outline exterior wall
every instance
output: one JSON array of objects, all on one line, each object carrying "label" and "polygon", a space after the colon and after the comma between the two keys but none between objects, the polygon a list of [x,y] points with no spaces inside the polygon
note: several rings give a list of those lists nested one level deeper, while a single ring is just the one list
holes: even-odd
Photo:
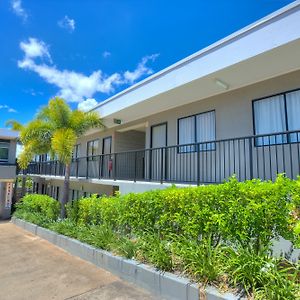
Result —
[{"label": "exterior wall", "polygon": [[87,143],[90,141],[94,140],[99,139],[99,146],[100,144],[99,154],[102,154],[102,151],[103,139],[107,137],[112,137],[112,152],[114,152],[114,136],[115,134],[113,129],[105,129],[104,131],[100,131],[92,134],[86,135],[82,137],[77,140],[77,144],[80,144],[80,150],[79,157],[85,157],[87,154]]},{"label": "exterior wall", "polygon": [[136,122],[148,121],[149,125],[146,131],[146,148],[150,147],[151,126],[157,124],[164,122],[168,122],[168,145],[177,145],[177,122],[178,118],[188,116],[207,111],[215,110],[216,114],[216,140],[237,137],[249,136],[254,134],[253,129],[252,102],[255,99],[290,90],[300,88],[300,71],[296,71],[279,77],[274,78],[246,87],[234,91],[230,91],[219,96],[213,97],[183,106],[154,115],[142,120]]},{"label": "exterior wall", "polygon": [[[144,158],[143,152],[131,152],[127,153],[121,153],[115,156],[115,160],[114,161],[116,170],[120,179],[124,178],[124,179],[128,178],[143,177],[144,175]],[[145,147],[145,132],[142,132],[134,130],[132,130],[125,132],[115,132],[115,152],[120,152],[136,150],[143,150]]]},{"label": "exterior wall", "polygon": [[0,163],[0,180],[3,179],[14,179],[16,176],[16,166],[2,165]]},{"label": "exterior wall", "polygon": [[8,140],[9,143],[8,160],[7,164],[3,163],[0,163],[0,179],[14,179],[16,175],[16,167],[14,166],[8,166],[10,165],[14,165],[16,162],[16,150],[17,142],[14,140]]},{"label": "exterior wall", "polygon": [[131,131],[123,132],[115,132],[115,145],[114,152],[119,152],[135,150],[141,150],[145,148],[145,132],[138,131],[134,130],[129,130]]},{"label": "exterior wall", "polygon": [[[249,136],[253,136],[253,124],[252,101],[258,98],[265,97],[300,87],[300,70],[291,73],[233,91],[229,91],[221,96],[217,96],[154,115],[130,123],[117,126],[112,129],[101,131],[85,136],[78,141],[82,144],[80,156],[85,156],[87,142],[96,138],[100,139],[100,149],[104,137],[112,136],[112,153],[117,152],[117,155],[108,155],[89,158],[83,157],[72,163],[71,175],[86,178],[100,178],[124,180],[193,183],[216,183],[221,182],[236,173],[239,180],[244,180],[253,178],[274,179],[278,173],[285,173],[290,177],[295,178],[300,172],[300,140],[293,144],[289,143],[284,145],[270,145],[262,147],[256,147],[254,138],[222,141],[218,140]],[[216,136],[215,149],[209,151],[205,150],[188,153],[182,153],[178,147],[150,150],[151,126],[167,122],[167,146],[177,145],[177,125],[178,119],[184,117],[212,110],[216,113]],[[126,131],[126,128],[140,128],[144,126],[145,133],[132,130]],[[133,152],[130,150],[143,148],[144,143],[147,150]],[[53,171],[47,174],[57,174]]]},{"label": "exterior wall", "polygon": [[16,160],[16,150],[17,142],[13,140],[11,140],[10,143],[9,151],[8,162],[10,164],[15,164]]},{"label": "exterior wall", "polygon": [[[254,140],[238,140],[216,143],[216,151],[205,151],[198,153],[179,153],[175,147],[163,151],[159,150],[148,151],[142,154],[138,153],[138,162],[136,174],[138,178],[149,180],[161,180],[185,182],[195,182],[198,178],[202,183],[221,182],[233,174],[237,174],[241,180],[257,177],[274,179],[277,173],[286,172],[288,176],[295,178],[299,172],[299,144],[288,144],[281,147],[276,146],[264,147],[255,147]],[[227,92],[222,95],[199,101],[170,110],[130,123],[116,127],[116,129],[129,127],[141,123],[147,123],[145,149],[150,148],[151,142],[151,126],[167,121],[167,144],[170,146],[178,144],[178,127],[177,123],[179,118],[213,110],[216,114],[216,139],[220,140],[254,135],[253,122],[252,101],[255,99],[290,90],[300,88],[300,70],[236,90]],[[117,168],[121,170],[120,161],[132,166],[136,164],[134,154],[118,154]],[[119,179],[128,179],[135,178],[129,168]],[[115,133],[115,143],[121,144],[122,140],[118,141],[118,134]],[[198,161],[201,165],[199,175],[196,169]]]},{"label": "exterior wall", "polygon": [[[17,142],[14,140],[8,140],[9,141],[8,160],[7,164],[5,163],[0,163],[0,220],[9,218],[11,213],[11,206],[7,207],[5,207],[5,202],[7,190],[7,182],[14,182],[14,180],[16,176],[16,166],[14,165],[16,162],[16,148]],[[12,190],[11,193],[12,195]]]},{"label": "exterior wall", "polygon": [[[7,182],[3,181],[1,182],[0,183],[0,220],[3,219],[7,219],[10,217],[11,211],[11,203],[9,203],[9,207],[4,206],[7,204],[5,202],[7,190]],[[11,193],[13,192],[11,189]]]}]

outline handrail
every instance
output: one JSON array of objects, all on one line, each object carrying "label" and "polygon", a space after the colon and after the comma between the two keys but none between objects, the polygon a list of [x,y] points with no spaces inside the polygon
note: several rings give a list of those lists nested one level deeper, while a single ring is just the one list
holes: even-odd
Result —
[{"label": "handrail", "polygon": [[[179,144],[161,147],[150,148],[138,149],[123,151],[115,152],[107,154],[101,154],[86,156],[82,156],[74,158],[72,158],[72,161],[75,161],[77,159],[81,159],[94,158],[112,155],[114,154],[135,153],[133,152],[150,151],[164,149],[172,148],[177,147],[177,148],[182,147],[189,147],[194,146],[211,144],[215,143],[226,142],[236,140],[243,140],[256,139],[264,137],[269,137],[283,135],[289,135],[295,133],[299,133],[300,135],[300,130],[296,130],[292,131],[287,131],[275,133],[265,134],[246,136],[214,140],[206,141],[194,143],[183,144]],[[43,162],[50,162],[59,161],[57,160],[49,160],[45,161],[40,161]],[[267,146],[269,145],[264,145]]]},{"label": "handrail", "polygon": [[[138,180],[164,182],[213,183],[221,182],[236,173],[239,180],[245,180],[254,178],[269,179],[275,179],[278,173],[285,173],[292,178],[296,178],[300,171],[300,130],[282,132],[239,137],[194,143],[126,151],[107,154],[102,154],[73,158],[71,165],[71,175],[76,177],[132,180]],[[50,161],[31,162],[27,173],[60,176],[64,173],[64,165],[55,159]]]}]

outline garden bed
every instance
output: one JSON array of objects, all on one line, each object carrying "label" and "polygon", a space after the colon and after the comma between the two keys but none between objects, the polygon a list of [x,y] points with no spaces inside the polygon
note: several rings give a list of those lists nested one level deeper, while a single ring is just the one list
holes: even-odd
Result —
[{"label": "garden bed", "polygon": [[239,298],[230,293],[220,293],[216,288],[209,286],[204,289],[200,290],[198,285],[183,277],[177,276],[168,272],[161,272],[151,266],[143,264],[133,260],[114,255],[104,250],[98,249],[87,244],[79,242],[79,241],[57,233],[36,225],[20,219],[13,217],[12,222],[16,225],[38,236],[63,249],[69,253],[89,262],[97,266],[105,269],[125,280],[144,288],[156,295],[171,300],[200,300],[200,295],[205,296],[207,300],[234,300]]},{"label": "garden bed", "polygon": [[[67,207],[68,219],[59,220],[59,203],[47,196],[35,195],[27,195],[17,207],[15,216],[49,229],[58,233],[91,245],[94,250],[99,248],[121,256],[120,260],[134,259],[140,263],[153,265],[159,275],[163,272],[171,272],[188,278],[199,285],[203,291],[208,286],[217,286],[221,292],[231,291],[241,293],[250,299],[295,299],[300,296],[299,285],[299,261],[292,262],[286,257],[272,257],[271,252],[272,240],[283,236],[295,245],[299,245],[299,209],[300,181],[292,181],[280,175],[275,183],[256,180],[239,183],[233,178],[224,184],[180,189],[172,188],[164,190],[119,196],[98,198],[94,196],[69,203]],[[158,275],[158,282],[162,281]]]}]

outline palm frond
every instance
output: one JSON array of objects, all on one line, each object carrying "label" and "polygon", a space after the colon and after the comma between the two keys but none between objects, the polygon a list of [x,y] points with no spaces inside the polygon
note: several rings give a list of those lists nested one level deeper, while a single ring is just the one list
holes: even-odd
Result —
[{"label": "palm frond", "polygon": [[11,127],[12,130],[16,131],[20,131],[22,130],[24,126],[19,122],[15,120],[9,120],[5,123],[6,127]]},{"label": "palm frond", "polygon": [[72,111],[68,104],[61,98],[57,97],[55,97],[49,101],[47,109],[43,111],[46,117],[47,116],[49,122],[53,124],[57,129],[62,128],[68,128],[70,123],[70,118]]},{"label": "palm frond", "polygon": [[51,146],[52,150],[56,153],[57,156],[60,161],[66,164],[70,163],[72,158],[72,152],[77,138],[75,133],[72,129],[68,128],[61,128],[63,129],[56,130],[53,135],[51,142]]},{"label": "palm frond", "polygon": [[105,126],[102,120],[97,112],[88,112],[86,113],[76,110],[72,112],[70,119],[70,124],[76,133],[77,136],[83,135],[85,133],[89,130],[95,128],[105,128]]},{"label": "palm frond", "polygon": [[19,167],[24,170],[25,169],[27,168],[29,164],[32,160],[34,156],[35,153],[34,152],[31,144],[26,144],[28,145],[24,146],[22,151],[19,156],[17,160]]}]

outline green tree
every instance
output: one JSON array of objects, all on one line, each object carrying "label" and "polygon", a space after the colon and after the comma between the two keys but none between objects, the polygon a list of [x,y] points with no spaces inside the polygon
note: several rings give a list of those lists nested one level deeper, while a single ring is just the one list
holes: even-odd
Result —
[{"label": "green tree", "polygon": [[8,121],[7,125],[12,127],[12,129],[20,131],[20,140],[23,145],[23,149],[18,159],[18,163],[21,169],[26,169],[36,154],[39,155],[49,153],[52,159],[56,158],[65,165],[65,172],[63,194],[61,201],[61,217],[65,218],[66,214],[66,210],[65,206],[68,201],[69,195],[70,173],[70,169],[72,158],[72,153],[77,139],[89,130],[93,128],[103,128],[104,124],[97,112],[89,112],[85,113],[81,111],[71,109],[64,99],[56,97],[49,101],[48,105],[40,109],[35,118],[27,124],[23,125],[16,121],[12,120]]}]

